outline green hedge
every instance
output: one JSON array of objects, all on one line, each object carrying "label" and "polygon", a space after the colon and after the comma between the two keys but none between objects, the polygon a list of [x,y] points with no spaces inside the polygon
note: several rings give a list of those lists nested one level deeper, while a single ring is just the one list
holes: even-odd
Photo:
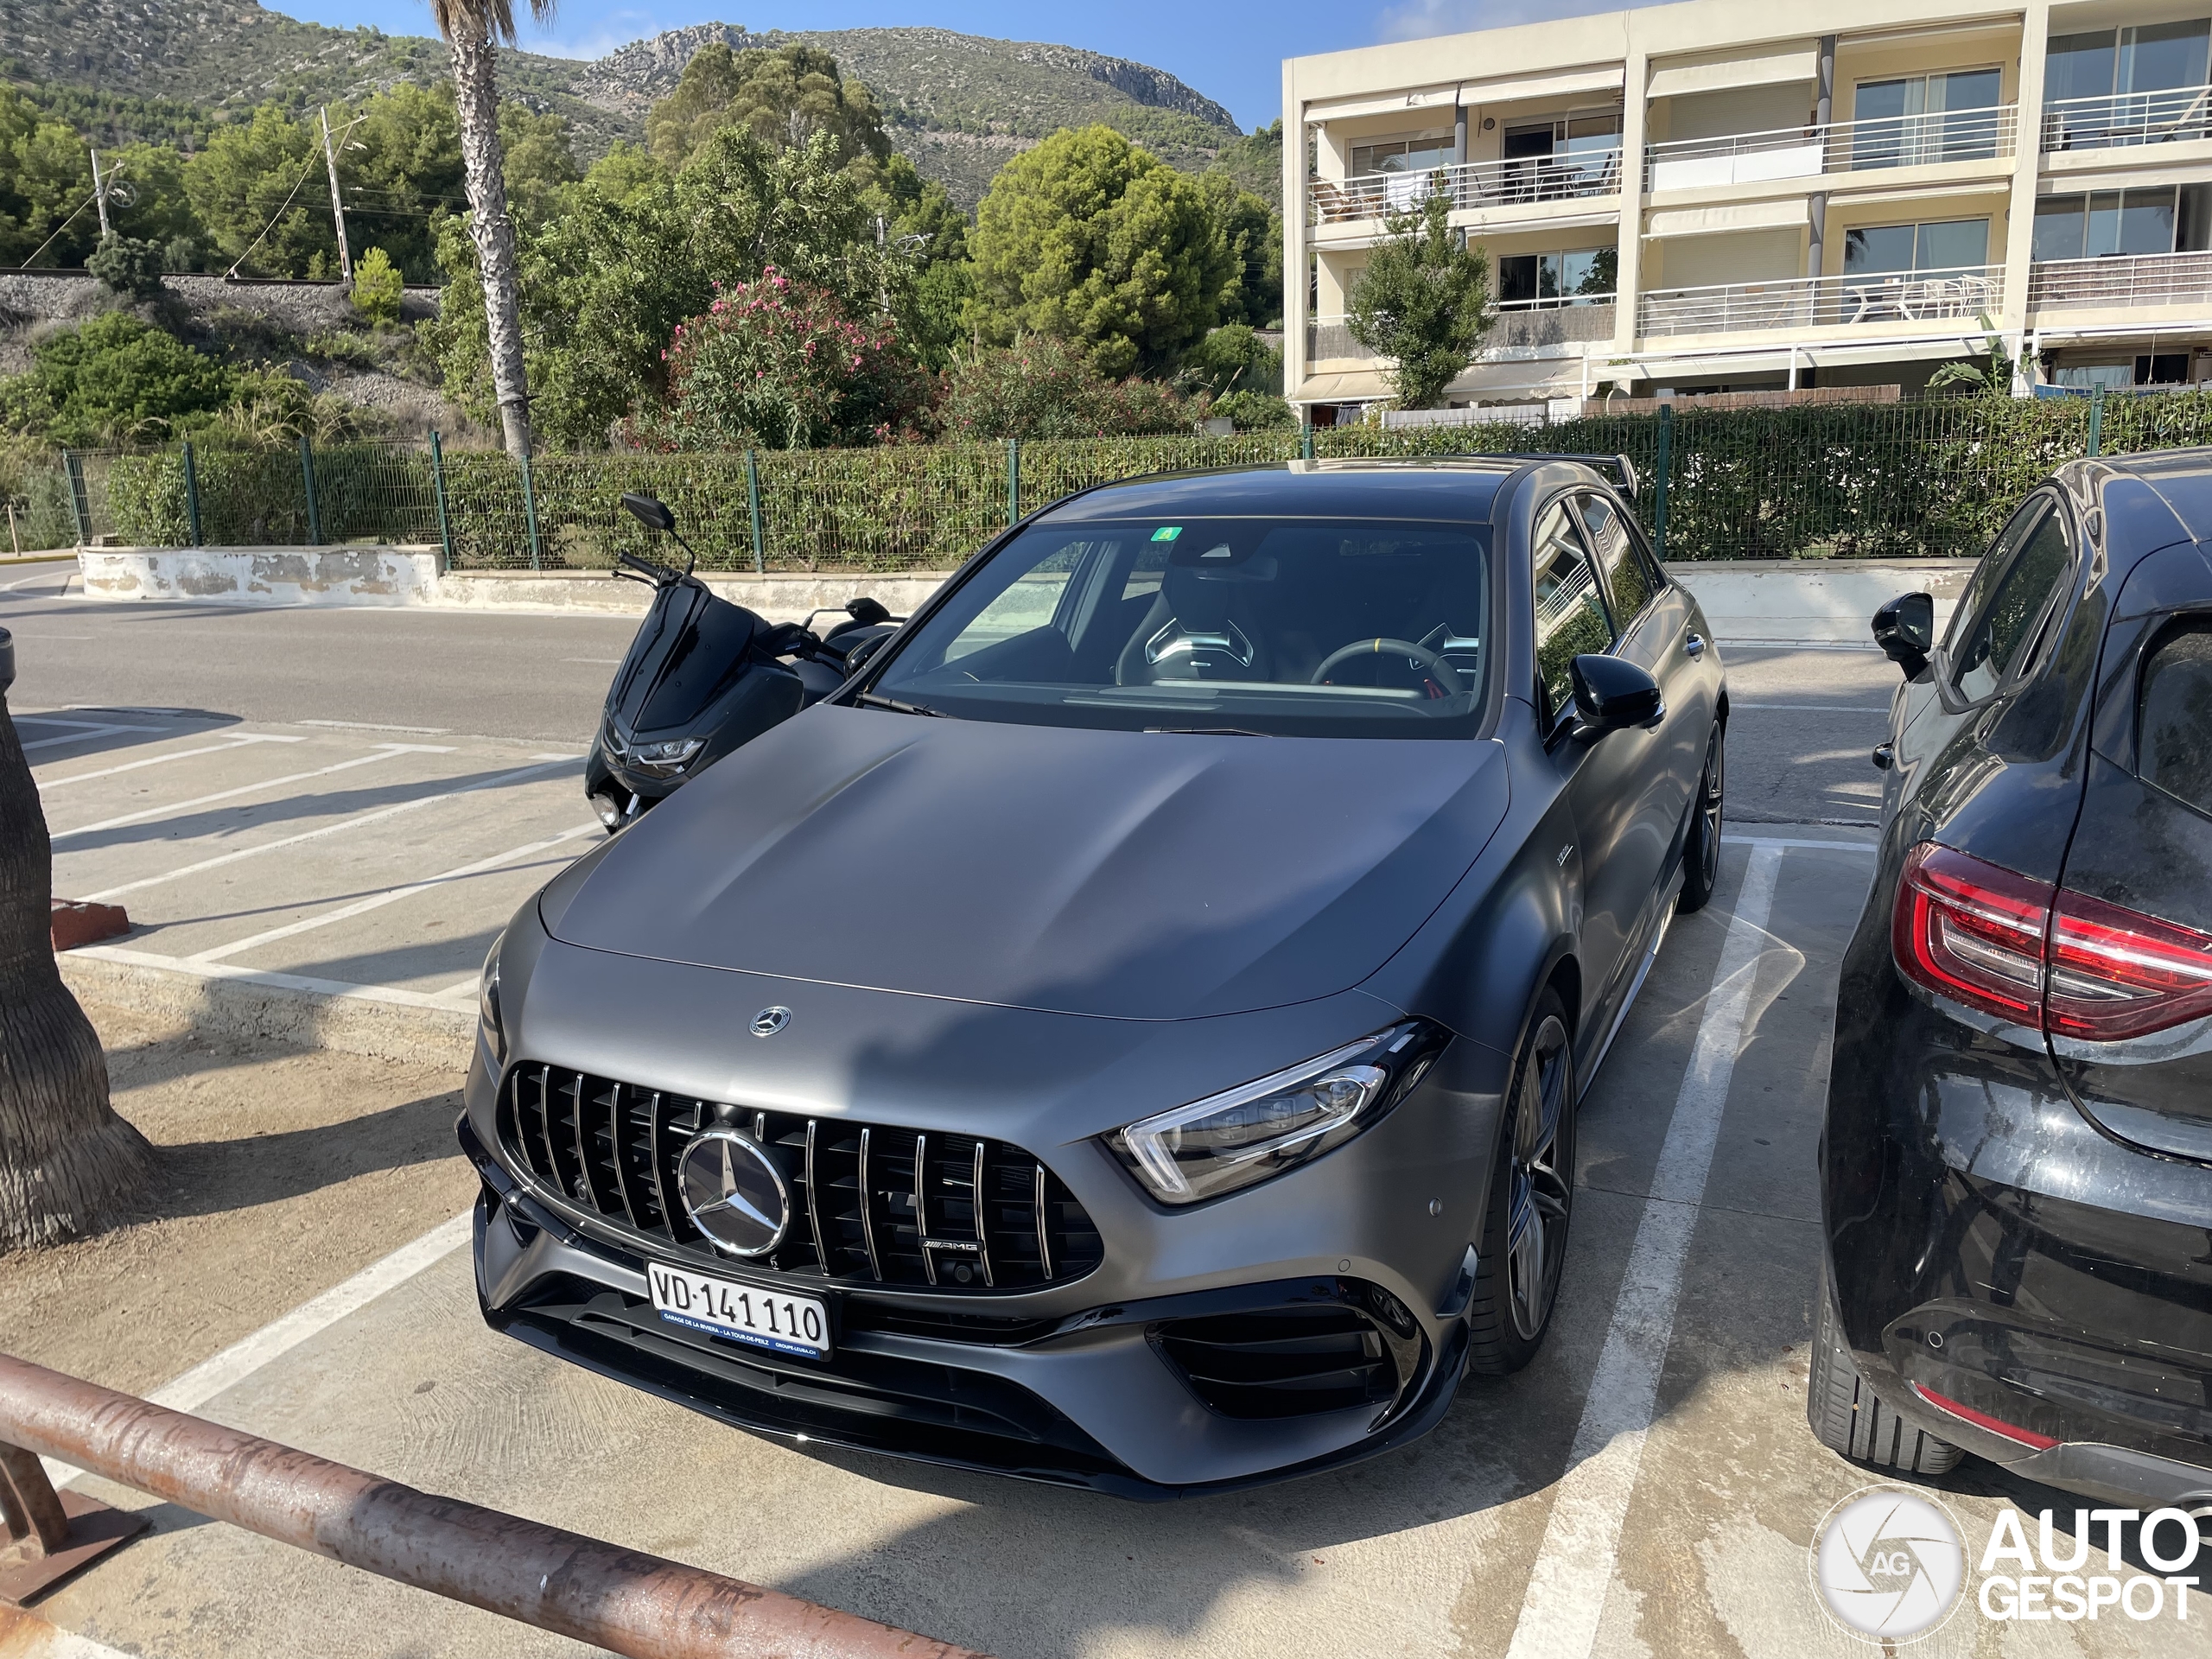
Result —
[{"label": "green hedge", "polygon": [[[1959,398],[1910,403],[1682,412],[1670,423],[1667,553],[1673,559],[1977,556],[2012,505],[2056,464],[2086,452],[2088,401]],[[957,565],[1007,524],[1009,447],[995,444],[760,453],[756,458],[765,569],[772,571],[945,569]],[[607,569],[620,550],[647,551],[650,538],[618,505],[624,490],[653,493],[670,503],[706,569],[749,570],[755,555],[744,454],[544,454],[531,464],[538,565],[549,569]],[[322,541],[437,541],[436,478],[427,446],[385,442],[336,446],[313,455]],[[1019,448],[1020,502],[1025,512],[1077,488],[1146,473],[1293,460],[1300,449],[1296,431],[1031,442]],[[1510,452],[1627,454],[1648,480],[1656,476],[1661,419],[1640,414],[1532,425],[1319,429],[1313,436],[1318,459]],[[203,543],[212,545],[293,544],[308,539],[305,486],[296,451],[200,448],[196,456]],[[534,563],[519,467],[499,452],[447,451],[442,467],[454,567],[524,569]],[[181,455],[174,450],[84,457],[94,530],[134,544],[182,545],[188,538]],[[2103,405],[2101,449],[2108,454],[2212,442],[2212,392],[2114,397]],[[1652,528],[1658,493],[1646,487],[1637,510]]]}]

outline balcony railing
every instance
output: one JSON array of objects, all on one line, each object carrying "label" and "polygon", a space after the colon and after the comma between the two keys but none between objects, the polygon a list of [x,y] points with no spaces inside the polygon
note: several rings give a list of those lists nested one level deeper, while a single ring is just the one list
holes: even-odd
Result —
[{"label": "balcony railing", "polygon": [[2017,132],[2017,105],[2002,105],[1775,130],[1656,143],[1646,152],[1645,187],[1655,191],[1756,182],[1849,171],[1996,159],[2013,154]]},{"label": "balcony railing", "polygon": [[2028,308],[2031,312],[2077,308],[2191,305],[2212,308],[2212,252],[2197,251],[2037,262],[2031,267]]},{"label": "balcony railing", "polygon": [[2212,85],[2055,101],[2044,106],[2040,149],[2044,152],[2135,146],[2212,137]]},{"label": "balcony railing", "polygon": [[1434,168],[1370,175],[1338,181],[1313,180],[1308,195],[1308,224],[1326,225],[1375,219],[1416,207],[1432,190],[1443,190],[1455,212],[1614,195],[1620,190],[1620,149],[1464,163]]},{"label": "balcony railing", "polygon": [[2002,306],[2003,266],[1987,265],[1906,273],[1871,273],[1653,291],[1642,298],[1639,331],[1643,336],[1699,334],[1974,320]]},{"label": "balcony railing", "polygon": [[[1605,295],[1496,302],[1494,324],[1484,340],[1484,352],[1500,348],[1522,348],[1612,339],[1616,316],[1615,296]],[[1376,361],[1379,356],[1351,336],[1348,321],[1341,316],[1317,317],[1307,324],[1307,364],[1325,360]]]}]

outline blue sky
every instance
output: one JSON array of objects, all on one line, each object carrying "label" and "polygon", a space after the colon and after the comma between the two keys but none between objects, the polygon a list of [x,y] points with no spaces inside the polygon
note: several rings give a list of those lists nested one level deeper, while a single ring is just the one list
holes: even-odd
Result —
[{"label": "blue sky", "polygon": [[[1280,58],[1600,10],[1630,0],[1381,0],[1381,3],[1321,0],[1133,0],[1065,10],[997,0],[940,0],[927,8],[868,0],[615,0],[596,9],[575,3],[557,13],[549,30],[525,27],[524,42],[536,51],[594,58],[633,40],[686,24],[721,20],[756,29],[931,25],[976,35],[1064,42],[1164,68],[1225,105],[1245,128],[1263,124],[1281,114]],[[429,7],[416,0],[264,0],[285,15],[338,26],[373,25],[392,34],[433,34]]]}]

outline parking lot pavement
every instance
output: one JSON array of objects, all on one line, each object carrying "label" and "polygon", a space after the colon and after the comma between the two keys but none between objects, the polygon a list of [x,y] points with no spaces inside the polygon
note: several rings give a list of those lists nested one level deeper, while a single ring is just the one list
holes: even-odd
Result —
[{"label": "parking lot pavement", "polygon": [[1802,823],[1875,825],[1880,817],[1881,776],[1868,760],[1872,748],[1886,736],[1888,715],[1900,677],[1897,668],[1874,650],[1766,650],[1723,646],[1732,706],[1729,748],[1729,811],[1738,822]]},{"label": "parking lot pavement", "polygon": [[56,896],[124,906],[133,931],[93,954],[206,976],[267,976],[472,1008],[476,973],[493,937],[521,900],[602,832],[581,798],[581,748],[394,729],[381,724],[245,721],[226,714],[164,708],[22,708],[15,716],[35,773],[54,841]]},{"label": "parking lot pavement", "polygon": [[[482,1327],[466,1250],[454,1250],[285,1351],[233,1365],[205,1414],[401,1479],[726,1572],[1003,1656],[1838,1656],[1871,1651],[1830,1628],[1815,1605],[1806,1547],[1824,1513],[1868,1478],[1815,1444],[1803,1422],[1807,1342],[1818,1253],[1813,1152],[1824,1090],[1836,964],[1871,876],[1866,834],[1830,827],[1734,830],[1715,904],[1679,921],[1581,1112],[1580,1181],[1562,1303],[1546,1351],[1519,1377],[1470,1383],[1434,1435],[1384,1459],[1294,1484],[1157,1507],[754,1439],[548,1359]],[[157,1530],[46,1604],[49,1618],[104,1643],[168,1659],[248,1654],[544,1656],[582,1649],[156,1505]],[[1994,1626],[1969,1604],[1916,1653],[2157,1656],[2203,1651],[2199,1623]],[[2074,1510],[2074,1499],[2004,1479],[1972,1462],[1932,1486],[1961,1521],[1972,1563],[2004,1508]]]}]

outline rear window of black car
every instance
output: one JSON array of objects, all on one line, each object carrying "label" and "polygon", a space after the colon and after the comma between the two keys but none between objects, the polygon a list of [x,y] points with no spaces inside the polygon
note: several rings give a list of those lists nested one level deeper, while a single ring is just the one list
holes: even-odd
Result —
[{"label": "rear window of black car", "polygon": [[1119,729],[1328,736],[1457,737],[1472,734],[1483,717],[1491,652],[1490,527],[1435,521],[1187,516],[1033,525],[989,558],[891,658],[869,691],[963,718]]},{"label": "rear window of black car", "polygon": [[2163,631],[2145,657],[2141,677],[2139,710],[2139,772],[2144,780],[2208,814],[2212,814],[2212,614],[2181,619]]}]

